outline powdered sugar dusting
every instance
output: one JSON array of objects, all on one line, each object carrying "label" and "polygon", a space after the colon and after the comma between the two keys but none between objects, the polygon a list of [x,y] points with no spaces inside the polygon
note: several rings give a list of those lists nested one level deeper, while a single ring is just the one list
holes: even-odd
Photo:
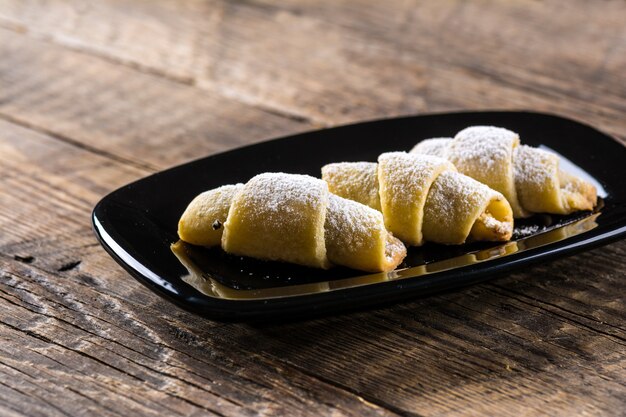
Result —
[{"label": "powdered sugar dusting", "polygon": [[[428,200],[429,205],[445,213],[451,212],[454,204],[458,207],[461,203],[462,212],[468,213],[477,205],[490,198],[494,195],[494,191],[487,186],[471,178],[457,172],[448,171],[442,173],[436,180],[433,185],[433,189],[429,195]],[[457,197],[464,196],[462,200]]]},{"label": "powdered sugar dusting", "polygon": [[330,175],[335,175],[343,173],[342,165],[348,164],[352,166],[355,171],[367,173],[371,172],[372,166],[376,164],[372,162],[339,162],[337,163],[331,163],[326,165],[322,168],[323,172],[327,173]]},{"label": "powdered sugar dusting", "polygon": [[527,225],[529,226],[524,226],[516,227],[514,230],[514,238],[518,239],[519,238],[527,237],[532,235],[535,234],[541,230],[545,229],[546,228],[538,225]]},{"label": "powdered sugar dusting", "polygon": [[510,237],[512,225],[512,217],[504,211],[501,218],[496,218],[488,211],[492,202],[499,201],[503,204],[504,197],[499,193],[471,178],[457,172],[443,172],[434,182],[429,193],[424,210],[424,237],[428,240],[449,244],[459,244],[465,242],[478,221],[482,226],[476,230],[488,229],[492,232],[487,234],[479,232],[472,236],[482,240],[504,240]]},{"label": "powdered sugar dusting", "polygon": [[381,154],[378,159],[380,164],[384,164],[390,168],[385,170],[386,178],[386,191],[387,195],[391,196],[391,202],[405,202],[415,200],[415,193],[417,189],[426,192],[429,189],[423,190],[424,186],[429,184],[436,170],[443,165],[446,169],[456,171],[453,165],[445,159],[435,156],[419,154],[410,154],[403,152],[391,152]]},{"label": "powdered sugar dusting", "polygon": [[[246,198],[237,202],[243,207],[250,216],[250,221],[261,221],[265,223],[279,223],[289,218],[295,223],[305,220],[303,215],[309,211],[300,211],[304,208],[316,211],[321,209],[326,205],[328,190],[326,183],[319,179],[306,175],[278,173],[264,173],[254,177],[245,185],[246,193]],[[284,204],[287,200],[291,204]]]},{"label": "powdered sugar dusting", "polygon": [[322,167],[322,179],[327,182],[329,186],[329,190],[333,193],[369,206],[376,209],[380,210],[380,204],[377,171],[377,164],[372,162],[341,162],[339,163],[332,163]]},{"label": "powdered sugar dusting", "polygon": [[480,217],[481,220],[487,228],[495,231],[499,235],[508,235],[512,232],[513,226],[513,222],[506,222],[500,221],[490,215],[483,213]]},{"label": "powdered sugar dusting", "polygon": [[457,194],[464,194],[475,195],[482,199],[491,197],[495,192],[487,186],[463,174],[456,172],[444,172],[437,178],[437,182],[441,184],[446,188]]},{"label": "powdered sugar dusting", "polygon": [[325,222],[325,234],[327,253],[330,260],[337,263],[374,271],[392,269],[406,256],[406,249],[400,241],[392,237],[385,229],[382,213],[362,204],[331,194]]},{"label": "powdered sugar dusting", "polygon": [[391,263],[395,261],[400,255],[403,259],[406,255],[406,247],[399,239],[395,238],[391,232],[389,232],[387,241],[386,246],[385,254],[386,262]]},{"label": "powdered sugar dusting", "polygon": [[410,153],[415,154],[423,154],[436,156],[444,158],[447,158],[448,154],[448,150],[450,146],[453,139],[446,137],[439,138],[432,138],[424,140],[420,142],[414,146]]},{"label": "powdered sugar dusting", "polygon": [[472,126],[458,132],[450,148],[450,156],[453,163],[457,164],[458,160],[462,160],[464,164],[469,163],[475,166],[479,166],[486,171],[495,171],[503,160],[511,160],[511,154],[514,144],[519,141],[519,136],[514,132],[507,129],[491,126]]},{"label": "powdered sugar dusting", "polygon": [[514,171],[516,187],[521,188],[526,183],[533,183],[541,185],[547,183],[551,177],[557,176],[557,157],[549,152],[536,148],[525,145],[520,145],[515,149],[513,158],[514,162]]},{"label": "powdered sugar dusting", "polygon": [[373,239],[373,231],[377,230],[380,232],[384,230],[382,214],[378,211],[359,203],[331,194],[329,200],[329,204],[327,212],[325,224],[327,248],[330,256],[335,248],[360,248],[360,250],[370,249],[376,245],[376,239]]}]

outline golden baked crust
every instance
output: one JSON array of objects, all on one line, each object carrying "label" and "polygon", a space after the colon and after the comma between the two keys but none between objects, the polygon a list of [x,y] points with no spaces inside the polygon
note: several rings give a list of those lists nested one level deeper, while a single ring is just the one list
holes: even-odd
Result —
[{"label": "golden baked crust", "polygon": [[254,177],[234,196],[224,228],[222,248],[229,253],[263,259],[285,261],[320,268],[328,268],[330,264],[326,255],[324,236],[324,223],[328,204],[329,194],[326,184],[319,180],[309,176],[278,173],[264,173]]},{"label": "golden baked crust", "polygon": [[479,182],[458,172],[449,171],[441,174],[434,183],[429,191],[424,210],[424,238],[428,241],[450,244],[463,244],[467,239],[482,241],[505,241],[510,239],[513,231],[513,216],[511,208],[506,199],[501,194]]},{"label": "golden baked crust", "polygon": [[422,229],[424,222],[424,211],[429,190],[437,178],[445,171],[455,171],[454,166],[443,158],[432,157],[424,155],[411,155],[404,152],[391,152],[381,154],[378,159],[378,176],[382,210],[386,226],[397,237],[409,245],[418,246],[423,243],[423,236]]},{"label": "golden baked crust", "polygon": [[597,191],[593,185],[577,177],[562,171],[559,167],[559,157],[548,151],[523,145],[516,150],[515,157],[515,180],[522,203],[529,211],[559,214],[569,214],[576,211],[593,209],[597,203]]},{"label": "golden baked crust", "polygon": [[328,184],[329,190],[332,193],[368,206],[380,211],[381,210],[380,203],[378,183],[377,164],[369,162],[358,162],[350,163],[340,162],[325,165],[322,169],[322,179]]},{"label": "golden baked crust", "polygon": [[569,214],[581,210],[592,210],[597,203],[597,192],[594,186],[580,178],[562,171],[559,167],[559,157],[555,154],[545,150],[524,145],[518,145],[519,139],[515,133],[505,129],[487,126],[474,126],[462,130],[453,138],[437,138],[421,141],[412,149],[411,153],[443,156],[449,159],[463,173],[503,193],[513,208],[515,217],[525,217],[533,213]]},{"label": "golden baked crust", "polygon": [[[461,244],[468,239],[481,240],[504,241],[510,239],[513,227],[513,215],[509,204],[502,194],[477,181],[457,172],[452,164],[442,158],[398,152],[380,154],[378,161],[378,190],[386,228],[405,243],[409,245],[420,245],[425,241],[447,244]],[[324,177],[333,182],[332,188],[336,190],[348,189],[339,181],[352,178],[338,172],[331,177]],[[354,163],[334,164],[333,171],[353,171]],[[370,181],[364,181],[363,188],[373,187]],[[362,195],[368,195],[372,189],[363,191]],[[348,197],[355,193],[348,193],[342,197]]]},{"label": "golden baked crust", "polygon": [[[266,173],[256,176],[244,185],[227,186],[206,192],[195,198],[179,222],[179,236],[186,242],[208,246],[221,245],[226,252],[260,259],[283,261],[314,267],[327,268],[334,264],[370,272],[386,272],[395,269],[406,256],[406,247],[386,230],[382,214],[368,206],[330,194],[324,181],[309,176],[279,173]],[[215,218],[223,222],[223,230],[215,230],[211,225]]]},{"label": "golden baked crust", "polygon": [[333,263],[369,272],[390,271],[396,268],[406,255],[406,248],[402,243],[386,230],[382,214],[378,211],[359,203],[331,194],[326,219],[325,233],[326,245],[329,259]]},{"label": "golden baked crust", "polygon": [[202,193],[193,199],[184,212],[179,221],[178,226],[178,233],[180,238],[189,243],[201,246],[218,246],[221,242],[223,231],[223,224],[225,223],[232,200],[236,193],[243,188],[243,184],[237,184],[235,185],[227,185],[211,190]]},{"label": "golden baked crust", "polygon": [[519,144],[519,137],[516,133],[506,129],[490,126],[472,126],[458,132],[454,139],[450,144],[447,157],[457,168],[460,172],[478,181],[503,194],[510,204],[515,217],[525,217],[530,214],[521,205],[518,198],[514,177],[513,152]]}]

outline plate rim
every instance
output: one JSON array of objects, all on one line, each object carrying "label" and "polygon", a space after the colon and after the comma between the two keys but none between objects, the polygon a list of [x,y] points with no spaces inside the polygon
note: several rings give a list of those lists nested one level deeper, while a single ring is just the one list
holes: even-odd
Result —
[{"label": "plate rim", "polygon": [[[368,289],[375,286],[389,302],[414,297],[418,294],[427,295],[450,287],[443,284],[454,276],[458,276],[458,269],[433,273],[431,277],[440,278],[440,285],[425,286],[410,282],[411,278],[394,281],[385,281],[359,287],[274,299],[269,303],[265,300],[235,300],[210,297],[198,292],[196,299],[188,298],[184,300],[167,292],[145,275],[141,268],[153,273],[150,268],[137,260],[111,236],[99,218],[104,206],[118,194],[149,179],[153,181],[157,176],[171,175],[177,170],[261,145],[288,140],[296,140],[303,136],[335,129],[349,128],[353,126],[426,117],[467,115],[516,114],[554,118],[591,129],[626,151],[626,146],[614,136],[603,132],[584,122],[552,113],[508,110],[484,110],[478,111],[441,112],[374,119],[326,128],[311,130],[264,140],[196,158],[169,168],[155,172],[121,186],[108,193],[98,201],[91,213],[92,228],[98,240],[108,254],[133,277],[158,295],[195,314],[225,321],[239,321],[274,316],[290,311],[294,313],[291,317],[310,316],[325,310],[340,311],[353,309],[339,293],[374,292],[368,296],[382,297],[379,293]],[[463,269],[464,281],[451,287],[458,288],[491,279],[495,276],[514,269],[520,264],[529,265],[542,261],[568,256],[616,241],[626,236],[626,217],[622,217],[615,227],[604,226],[540,247],[526,250],[521,253],[482,262],[479,267],[471,266]],[[367,294],[358,294],[359,306],[378,304],[368,299]],[[312,300],[318,304],[311,306]],[[297,304],[292,300],[301,300]]]}]

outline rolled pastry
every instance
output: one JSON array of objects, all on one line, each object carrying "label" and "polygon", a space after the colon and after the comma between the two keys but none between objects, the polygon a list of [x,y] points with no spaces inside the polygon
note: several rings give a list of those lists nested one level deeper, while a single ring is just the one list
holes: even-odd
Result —
[{"label": "rolled pastry", "polygon": [[461,131],[453,138],[435,138],[422,141],[412,149],[410,153],[439,156],[447,159],[454,164],[460,172],[477,180],[502,193],[510,202],[515,218],[526,217],[535,212],[566,214],[581,210],[591,210],[597,203],[596,189],[592,184],[559,170],[559,159],[557,155],[537,148],[519,144],[519,136],[510,130],[491,126],[472,126]]},{"label": "rolled pastry", "polygon": [[282,173],[264,173],[254,177],[244,185],[240,184],[223,186],[200,194],[189,205],[179,221],[178,234],[183,241],[202,246],[220,246],[228,253],[268,260],[284,261],[312,267],[327,268],[335,264],[370,272],[390,271],[396,268],[407,254],[403,243],[385,229],[382,213],[363,205],[331,194],[325,181],[308,176]]},{"label": "rolled pastry", "polygon": [[243,184],[237,184],[235,185],[227,185],[210,190],[202,193],[193,199],[186,209],[178,224],[178,233],[181,240],[195,245],[211,247],[220,245],[222,240],[223,230],[222,226],[225,222],[231,205],[232,200],[236,193],[243,188]]},{"label": "rolled pastry", "polygon": [[[449,161],[438,157],[400,152],[393,152],[380,155],[377,163],[357,162],[347,162],[328,164],[322,168],[322,179],[328,183],[330,191],[370,206],[381,208],[386,228],[406,244],[418,246],[427,241],[445,244],[461,244],[468,240],[506,241],[511,238],[513,227],[512,211],[509,204],[502,194],[458,172]],[[372,197],[377,189],[379,197],[373,202]]]}]

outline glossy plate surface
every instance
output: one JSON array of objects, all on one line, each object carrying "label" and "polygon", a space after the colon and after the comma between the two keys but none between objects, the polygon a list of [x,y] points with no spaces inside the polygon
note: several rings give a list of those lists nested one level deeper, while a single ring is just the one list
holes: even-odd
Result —
[{"label": "glossy plate surface", "polygon": [[[96,235],[108,253],[133,276],[153,291],[185,309],[207,317],[225,320],[246,320],[267,318],[271,316],[292,317],[307,316],[389,302],[480,282],[511,269],[565,255],[610,242],[626,235],[626,190],[624,178],[626,159],[626,148],[610,137],[584,124],[552,115],[523,112],[477,112],[427,115],[375,121],[311,132],[265,142],[206,157],[150,176],[116,190],[101,200],[94,209],[92,219]],[[327,271],[291,265],[230,256],[217,249],[205,249],[177,242],[177,221],[190,200],[201,192],[221,185],[246,181],[258,173],[279,171],[320,176],[320,167],[327,163],[342,161],[374,161],[381,152],[411,149],[418,141],[432,137],[451,136],[465,127],[478,124],[501,126],[519,133],[524,144],[549,148],[562,156],[562,168],[585,177],[597,186],[601,202],[595,212],[582,212],[567,216],[539,215],[517,222],[513,241],[505,243],[476,243],[452,247],[432,244],[410,249],[406,261],[394,272],[383,274],[368,274],[344,268],[334,268]]]}]

